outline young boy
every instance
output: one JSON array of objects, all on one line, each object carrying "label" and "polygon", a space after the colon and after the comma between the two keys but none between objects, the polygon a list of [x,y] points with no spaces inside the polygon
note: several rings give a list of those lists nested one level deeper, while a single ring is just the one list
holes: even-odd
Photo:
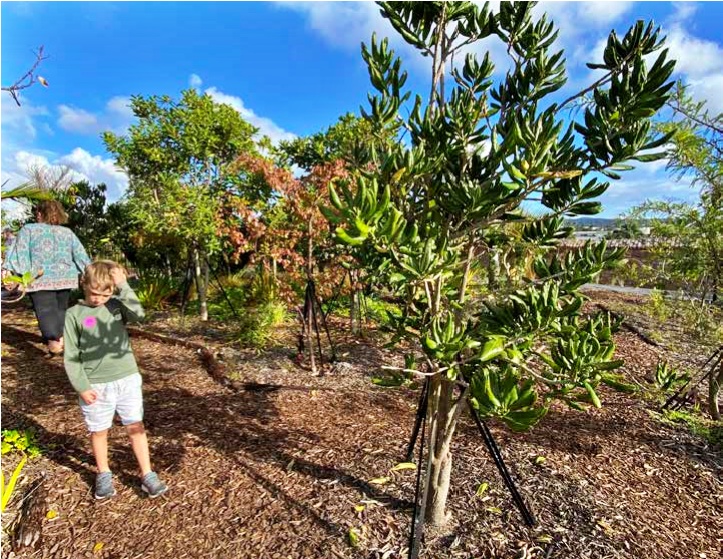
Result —
[{"label": "young boy", "polygon": [[[107,433],[117,412],[129,436],[142,475],[142,488],[152,499],[167,492],[167,487],[152,470],[147,439],[143,424],[142,379],[131,348],[125,322],[142,320],[144,312],[136,295],[127,283],[126,275],[120,265],[108,260],[100,260],[88,265],[83,273],[82,282],[85,299],[67,311],[64,330],[65,349],[64,362],[66,371],[72,385],[79,394],[81,410],[90,433],[92,448],[97,467],[95,499],[106,499],[116,494],[108,461]],[[120,293],[113,297],[116,288]]]}]

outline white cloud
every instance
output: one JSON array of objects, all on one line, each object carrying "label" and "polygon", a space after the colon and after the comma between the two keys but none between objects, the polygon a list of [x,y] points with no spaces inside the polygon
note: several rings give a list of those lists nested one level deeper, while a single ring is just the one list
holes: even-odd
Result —
[{"label": "white cloud", "polygon": [[91,154],[82,148],[75,148],[71,153],[59,158],[57,163],[68,166],[91,183],[104,183],[107,185],[109,198],[114,200],[120,197],[125,191],[128,185],[128,178],[126,174],[117,168],[113,159],[104,159],[100,156]]},{"label": "white cloud", "polygon": [[285,2],[277,4],[281,7],[302,13],[307,17],[309,27],[323,37],[329,44],[346,49],[359,51],[361,41],[369,42],[371,36],[373,32],[384,35],[390,35],[394,33],[390,24],[381,16],[379,7],[373,2]]},{"label": "white cloud", "polygon": [[[601,27],[606,26],[618,19],[632,8],[634,2],[626,1],[587,1],[583,2],[575,3],[576,18],[578,22],[587,23],[593,26]],[[553,3],[544,2],[542,6],[549,8]],[[571,4],[565,3],[565,8],[568,9],[572,8]],[[580,29],[579,24],[576,28]]]},{"label": "white cloud", "polygon": [[58,107],[59,116],[58,125],[66,131],[87,135],[95,135],[107,130],[117,133],[124,133],[133,121],[134,116],[130,106],[130,98],[122,96],[115,96],[108,101],[102,112],[94,113],[83,109],[62,105]]},{"label": "white cloud", "polygon": [[98,119],[95,115],[82,109],[78,109],[64,105],[59,105],[58,110],[59,114],[58,125],[65,130],[82,134],[93,134],[97,132],[99,124]]},{"label": "white cloud", "polygon": [[697,10],[698,6],[695,2],[685,1],[679,1],[677,2],[673,2],[674,14],[674,19],[680,22],[682,22],[690,19]]},{"label": "white cloud", "polygon": [[670,50],[670,58],[677,60],[675,73],[682,76],[685,83],[690,86],[689,90],[694,99],[706,102],[706,106],[714,115],[723,112],[723,96],[721,96],[721,87],[723,87],[723,46],[717,42],[696,37],[683,27],[692,12],[678,8],[667,33],[666,47]]},{"label": "white cloud", "polygon": [[250,109],[245,106],[241,98],[224,93],[220,91],[215,87],[210,87],[204,91],[217,103],[226,104],[238,111],[243,119],[259,129],[259,134],[269,136],[272,142],[276,143],[282,140],[291,140],[297,137],[296,135],[283,129],[268,118],[260,116]]},{"label": "white cloud", "polygon": [[15,162],[18,169],[24,170],[39,167],[45,167],[50,165],[48,158],[45,156],[40,154],[24,151],[20,151],[15,154]]},{"label": "white cloud", "polygon": [[128,179],[125,173],[116,168],[114,160],[91,154],[82,148],[75,148],[71,153],[58,157],[47,154],[22,150],[16,152],[11,160],[3,162],[2,181],[9,181],[7,187],[14,187],[26,180],[26,171],[34,167],[39,167],[51,169],[55,167],[66,166],[73,170],[72,180],[86,180],[92,184],[105,183],[108,188],[108,199],[115,202],[125,191],[128,185]]},{"label": "white cloud", "polygon": [[602,217],[613,217],[626,212],[633,207],[649,200],[676,200],[694,203],[698,198],[698,190],[692,186],[689,180],[685,179],[677,180],[669,176],[663,169],[664,163],[655,162],[641,165],[636,169],[623,174],[620,180],[611,182],[609,189],[598,200],[603,204],[604,210]]},{"label": "white cloud", "polygon": [[35,138],[37,133],[36,125],[34,117],[42,116],[46,116],[50,113],[45,106],[35,106],[24,100],[22,101],[23,105],[19,106],[7,96],[3,92],[1,107],[1,114],[3,134],[3,144],[8,142],[20,135],[22,140],[31,140]]},{"label": "white cloud", "polygon": [[690,87],[689,90],[692,96],[696,99],[706,101],[706,108],[714,115],[723,113],[723,95],[720,93],[723,92],[723,72],[707,76],[697,80],[691,80],[688,82]]},{"label": "white cloud", "polygon": [[677,60],[676,71],[686,75],[692,79],[700,79],[713,73],[723,71],[723,48],[715,42],[697,38],[691,35],[679,25],[675,24],[667,34],[666,46],[670,51],[670,57]]},{"label": "white cloud", "polygon": [[189,86],[192,88],[197,89],[201,86],[203,82],[201,78],[196,74],[191,74],[189,77]]},{"label": "white cloud", "polygon": [[129,97],[121,96],[116,96],[111,98],[106,105],[106,111],[111,116],[126,120],[128,126],[134,117],[133,111],[132,111]]},{"label": "white cloud", "polygon": [[[359,54],[361,50],[361,42],[370,45],[372,34],[376,33],[378,41],[385,37],[389,38],[389,46],[398,55],[403,53],[404,69],[414,68],[419,71],[428,71],[429,63],[416,49],[404,41],[385,18],[381,16],[379,5],[373,2],[277,2],[278,7],[301,13],[306,19],[308,26],[330,45],[342,50]],[[359,55],[357,59],[360,65],[365,64]]]}]

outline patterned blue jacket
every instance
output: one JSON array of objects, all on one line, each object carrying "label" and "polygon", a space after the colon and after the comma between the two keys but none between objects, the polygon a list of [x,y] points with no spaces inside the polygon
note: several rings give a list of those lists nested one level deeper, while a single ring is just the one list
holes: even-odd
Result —
[{"label": "patterned blue jacket", "polygon": [[31,223],[20,229],[3,266],[19,275],[29,271],[35,276],[43,269],[43,276],[34,281],[26,291],[74,289],[78,287],[78,276],[90,262],[89,258],[81,242],[71,230],[65,227],[40,223]]}]

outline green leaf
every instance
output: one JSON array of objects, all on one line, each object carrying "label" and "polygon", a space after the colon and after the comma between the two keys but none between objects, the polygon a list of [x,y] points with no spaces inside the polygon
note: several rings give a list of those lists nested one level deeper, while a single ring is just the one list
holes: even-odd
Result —
[{"label": "green leaf", "polygon": [[619,377],[614,375],[608,374],[603,374],[601,377],[601,381],[608,386],[616,390],[627,393],[634,393],[639,391],[639,388],[636,386],[625,382]]},{"label": "green leaf", "polygon": [[356,548],[359,547],[360,541],[360,537],[358,531],[353,527],[349,529],[348,535],[349,543],[352,547]]},{"label": "green leaf", "polygon": [[371,382],[375,385],[383,387],[397,387],[403,385],[406,379],[400,375],[396,376],[390,375],[385,376],[376,376],[372,377]]},{"label": "green leaf", "polygon": [[352,246],[359,246],[363,244],[366,239],[366,237],[361,236],[357,237],[353,237],[348,234],[347,231],[340,227],[336,228],[336,237],[343,243]]},{"label": "green leaf", "polygon": [[485,342],[483,346],[482,350],[479,355],[480,362],[485,362],[495,358],[501,354],[504,350],[504,346],[505,340],[502,338],[493,338]]},{"label": "green leaf", "polygon": [[5,484],[4,475],[0,470],[0,491],[0,511],[4,512],[13,494],[19,476],[27,461],[27,457],[23,457],[14,470],[8,482],[7,487]]},{"label": "green leaf", "polygon": [[601,408],[601,403],[599,398],[593,387],[591,386],[589,382],[585,381],[583,385],[587,391],[593,404],[597,408]]}]

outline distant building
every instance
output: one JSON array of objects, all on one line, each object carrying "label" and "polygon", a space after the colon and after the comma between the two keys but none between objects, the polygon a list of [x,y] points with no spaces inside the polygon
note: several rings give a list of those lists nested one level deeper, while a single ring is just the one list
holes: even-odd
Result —
[{"label": "distant building", "polygon": [[599,230],[588,230],[584,231],[574,231],[574,238],[578,240],[599,240],[603,238],[605,233]]}]

